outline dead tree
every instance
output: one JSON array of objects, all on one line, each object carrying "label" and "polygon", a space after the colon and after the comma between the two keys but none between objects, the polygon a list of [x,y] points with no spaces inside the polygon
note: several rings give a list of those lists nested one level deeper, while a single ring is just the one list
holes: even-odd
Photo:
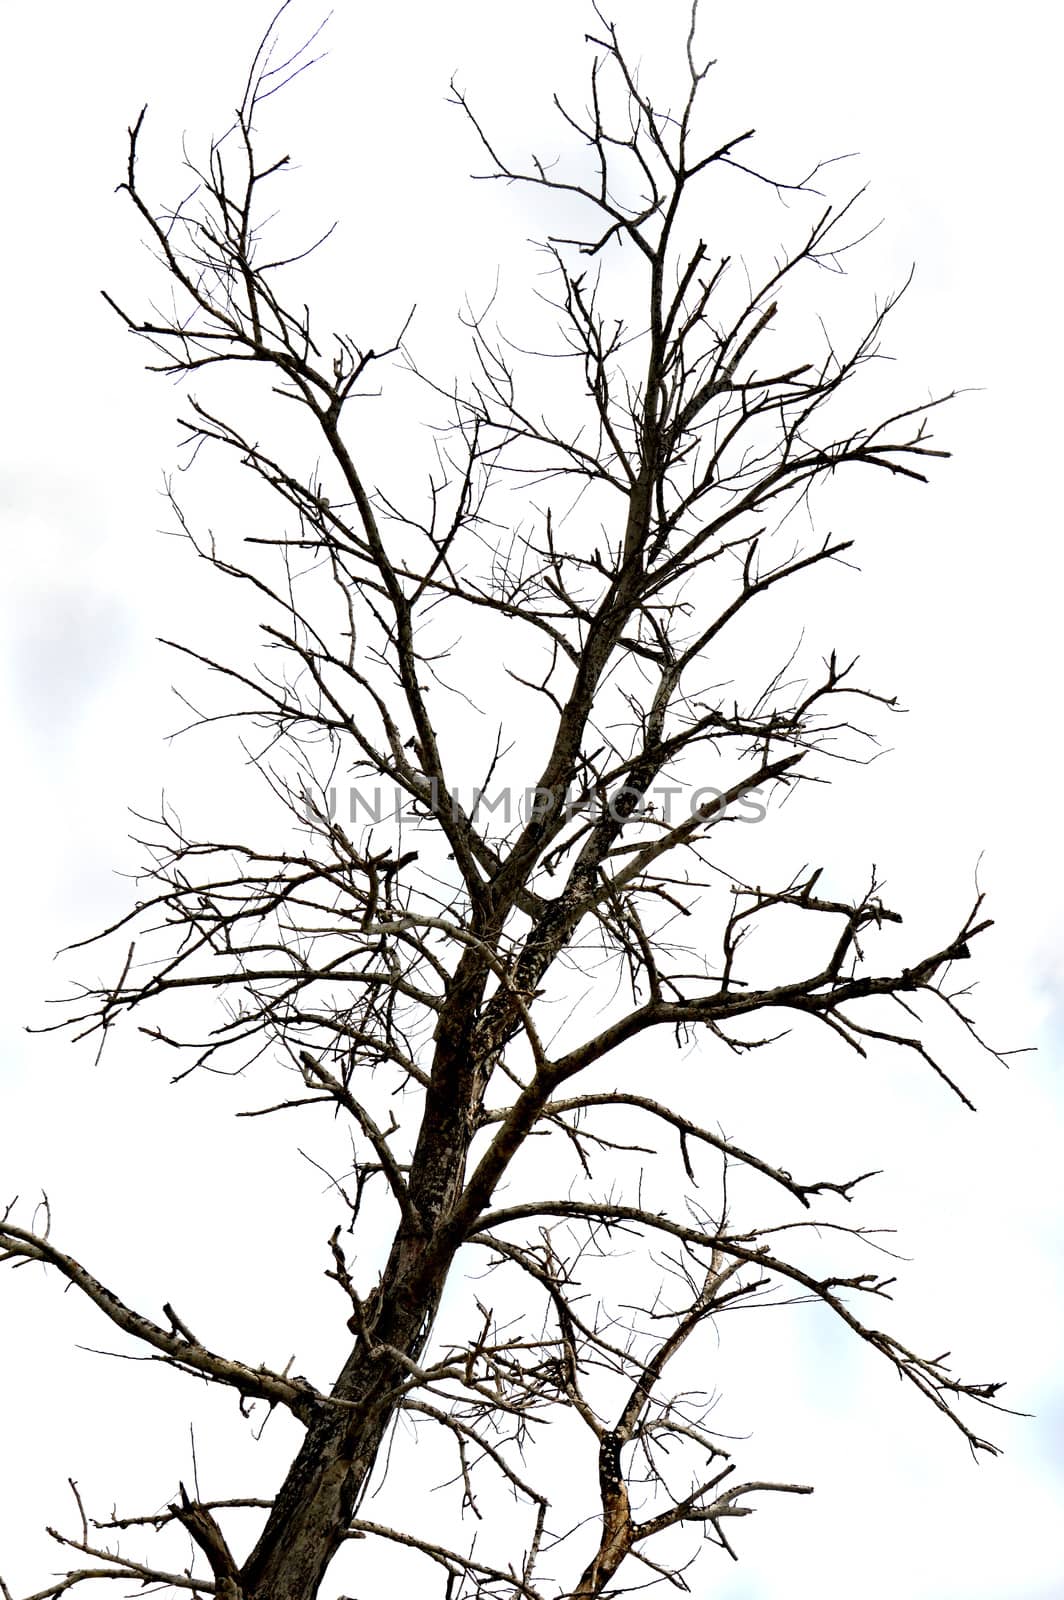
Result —
[{"label": "dead tree", "polygon": [[[788,663],[758,619],[769,591],[802,596],[851,541],[808,535],[810,496],[836,473],[924,482],[938,399],[864,419],[889,300],[848,346],[787,317],[812,279],[828,286],[859,232],[853,207],[821,198],[818,173],[789,185],[752,164],[749,132],[705,138],[697,0],[686,45],[686,97],[669,113],[653,99],[604,16],[596,17],[588,104],[560,110],[568,157],[518,165],[455,86],[487,179],[536,187],[576,234],[548,238],[554,341],[529,354],[485,313],[467,319],[473,377],[452,387],[421,370],[403,332],[379,349],[365,330],[324,335],[286,282],[299,265],[271,254],[265,226],[287,158],[258,153],[263,104],[309,63],[308,46],[283,60],[274,25],[256,55],[233,128],[210,146],[179,206],[158,207],[141,186],[142,113],[131,130],[124,188],[169,285],[149,315],[112,306],[153,352],[151,370],[204,382],[242,362],[273,404],[300,414],[318,442],[285,455],[190,386],[184,423],[192,449],[228,452],[280,500],[285,526],[229,545],[173,509],[206,575],[252,590],[262,607],[263,658],[238,662],[176,646],[236,691],[282,817],[275,847],[188,836],[170,812],[153,825],[143,895],[115,927],[115,981],[86,989],[72,1025],[102,1039],[126,1017],[185,1061],[177,1076],[225,1062],[300,1129],[324,1107],[346,1128],[352,1152],[324,1262],[342,1294],[350,1348],[335,1381],[310,1382],[206,1346],[169,1304],[158,1318],[137,1311],[55,1243],[50,1222],[3,1214],[2,1259],[44,1262],[156,1359],[299,1419],[306,1436],[273,1500],[198,1501],[182,1485],[161,1513],[93,1519],[56,1538],[77,1560],[38,1600],[98,1577],[126,1579],[238,1600],[311,1600],[347,1540],[401,1544],[440,1567],[446,1596],[599,1597],[629,1583],[681,1578],[700,1540],[733,1553],[731,1527],[762,1495],[810,1493],[809,1486],[745,1476],[710,1425],[708,1400],[671,1382],[691,1348],[734,1306],[812,1298],[937,1408],[975,1452],[995,1450],[970,1424],[970,1403],[992,1404],[1000,1384],[965,1381],[880,1326],[861,1307],[890,1298],[877,1271],[807,1264],[803,1228],[866,1249],[865,1229],[838,1220],[865,1176],[804,1177],[726,1138],[697,1115],[689,1093],[707,1056],[739,1060],[789,1025],[859,1055],[909,1051],[969,1103],[926,1035],[930,1007],[952,1016],[961,1042],[978,1036],[948,975],[988,924],[978,902],[930,947],[904,950],[875,879],[847,892],[809,866],[770,886],[718,863],[739,822],[861,752],[859,712],[891,707],[830,650],[817,674]],[[444,1545],[426,1536],[416,1505],[390,1526],[359,1515],[372,1474],[400,1470],[400,1416],[453,1451],[460,1514],[502,1487],[512,1498],[506,1526]],[[757,277],[697,234],[722,178],[774,206],[785,192],[791,244]],[[396,369],[433,410],[435,469],[423,494],[405,472],[388,481],[352,414],[372,403],[409,426]],[[536,1471],[554,1431],[593,1444],[580,1542],[559,1543],[579,1518]],[[512,709],[484,753],[465,739],[461,708],[500,642]],[[130,1527],[187,1530],[190,1564],[174,1573],[122,1554]],[[774,978],[750,951],[748,933],[788,917],[801,975]],[[651,1286],[635,1308],[609,1270],[619,1240]],[[386,1226],[391,1240],[379,1275],[358,1267],[358,1240]],[[227,1520],[235,1507],[260,1510],[258,1538],[238,1549]],[[205,1038],[186,1007],[202,991],[223,1004]],[[446,1285],[464,1317],[464,1337],[439,1331]],[[757,658],[733,690],[732,639]],[[336,797],[340,779],[358,791],[354,817]]]}]

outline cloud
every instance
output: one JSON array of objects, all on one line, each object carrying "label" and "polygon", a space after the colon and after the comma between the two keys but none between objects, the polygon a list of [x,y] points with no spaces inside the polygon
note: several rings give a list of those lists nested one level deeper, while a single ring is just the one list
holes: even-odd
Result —
[{"label": "cloud", "polygon": [[132,633],[129,615],[119,603],[97,590],[41,584],[26,586],[15,615],[9,617],[7,645],[15,711],[29,738],[36,744],[52,747],[59,741],[69,741],[85,717],[94,698],[116,670],[130,646]]}]

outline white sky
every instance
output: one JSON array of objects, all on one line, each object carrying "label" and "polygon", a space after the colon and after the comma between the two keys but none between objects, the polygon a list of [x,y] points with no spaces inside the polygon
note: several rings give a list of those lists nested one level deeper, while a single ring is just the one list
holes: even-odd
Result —
[{"label": "white sky", "polygon": [[[863,655],[867,676],[913,709],[886,730],[897,751],[867,771],[846,773],[801,816],[809,859],[827,849],[859,877],[874,860],[915,930],[949,928],[968,897],[976,858],[998,927],[978,948],[980,1018],[996,1043],[1040,1045],[1005,1072],[965,1057],[978,1118],[889,1057],[860,1079],[826,1064],[815,1088],[759,1061],[757,1087],[723,1082],[712,1114],[754,1149],[855,1149],[855,1167],[888,1166],[862,1220],[897,1225],[904,1266],[891,1328],[922,1346],[949,1342],[965,1375],[1010,1381],[1003,1398],[1037,1419],[978,1418],[1007,1454],[973,1466],[958,1436],[813,1319],[749,1318],[726,1336],[720,1376],[735,1429],[754,1432],[755,1460],[817,1484],[813,1499],[766,1506],[737,1530],[740,1565],[707,1552],[692,1587],[725,1600],[811,1599],[1046,1600],[1063,1592],[1064,1391],[1059,1374],[1062,1293],[1061,890],[1058,793],[1061,523],[1056,481],[1060,408],[1058,52],[1049,7],[897,3],[887,11],[829,0],[705,9],[724,130],[757,125],[768,165],[799,172],[819,156],[855,150],[854,181],[872,183],[869,214],[887,220],[850,269],[868,299],[918,272],[888,342],[913,393],[972,385],[938,429],[955,454],[926,489],[887,496],[875,482],[841,506],[864,572],[808,620]],[[326,1376],[337,1350],[320,1328],[339,1307],[321,1275],[332,1218],[283,1128],[229,1122],[219,1082],[166,1091],[167,1062],[130,1034],[94,1068],[91,1048],[19,1031],[94,960],[52,965],[52,951],[122,912],[132,896],[126,806],[151,812],[162,786],[179,806],[240,816],[239,779],[215,763],[223,744],[162,743],[183,718],[168,688],[175,671],[153,636],[218,628],[222,612],[155,529],[165,523],[160,474],[174,463],[177,394],[141,373],[141,357],[96,294],[102,284],[140,305],[145,265],[130,214],[111,190],[123,173],[125,124],[150,100],[144,155],[159,195],[179,194],[176,135],[221,130],[266,8],[187,1],[178,11],[110,0],[65,9],[0,2],[0,101],[5,153],[5,362],[0,502],[5,544],[3,596],[7,1000],[0,1057],[0,1199],[49,1191],[57,1241],[146,1311],[167,1299],[232,1353]],[[279,111],[277,136],[303,168],[288,186],[298,214],[342,224],[320,288],[370,342],[417,300],[421,328],[491,288],[500,258],[513,285],[540,215],[515,193],[464,181],[481,162],[445,94],[452,71],[518,153],[553,144],[547,90],[580,85],[582,6],[417,1],[390,12],[342,3],[328,33],[332,56]],[[187,1471],[189,1416],[212,1493],[269,1493],[295,1437],[273,1420],[257,1453],[248,1449],[229,1402],[168,1375],[73,1350],[110,1339],[99,1318],[37,1272],[0,1271],[0,1570],[17,1596],[39,1587],[57,1562],[43,1524],[70,1524],[69,1475],[98,1509],[151,1510]],[[612,13],[656,57],[647,13],[628,0]],[[370,1599],[354,1565],[337,1582]],[[674,25],[683,8],[666,0],[656,9]]]}]

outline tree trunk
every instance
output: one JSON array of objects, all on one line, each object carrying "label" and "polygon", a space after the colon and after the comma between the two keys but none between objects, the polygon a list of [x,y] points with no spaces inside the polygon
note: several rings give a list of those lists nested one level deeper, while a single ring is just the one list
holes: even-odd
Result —
[{"label": "tree trunk", "polygon": [[360,1337],[333,1386],[332,1398],[350,1403],[351,1410],[331,1410],[312,1424],[278,1494],[262,1534],[240,1573],[244,1600],[313,1600],[329,1565],[341,1544],[397,1406],[397,1390],[406,1374],[401,1359],[380,1349],[383,1344],[416,1362],[427,1341],[445,1281],[449,1260],[435,1263],[428,1292],[422,1288],[428,1241],[398,1238],[379,1288],[366,1309],[366,1327],[372,1343]]},{"label": "tree trunk", "polygon": [[357,1340],[331,1391],[331,1398],[349,1403],[350,1410],[331,1410],[312,1424],[276,1498],[265,1528],[240,1574],[245,1600],[313,1600],[330,1562],[339,1548],[396,1408],[399,1387],[408,1373],[402,1358],[416,1363],[427,1342],[459,1238],[444,1239],[439,1225],[451,1214],[464,1184],[468,1151],[475,1126],[474,1104],[479,1084],[478,1059],[470,1044],[487,975],[483,959],[466,954],[459,963],[439,1020],[425,1111],[410,1168],[409,1193],[420,1227],[401,1221],[378,1287],[350,1323]]}]

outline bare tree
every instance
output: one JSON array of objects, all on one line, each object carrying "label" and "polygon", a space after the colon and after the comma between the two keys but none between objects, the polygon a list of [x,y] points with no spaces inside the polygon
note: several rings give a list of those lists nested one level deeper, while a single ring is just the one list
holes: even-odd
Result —
[{"label": "bare tree", "polygon": [[[157,1360],[298,1419],[306,1435],[273,1499],[203,1500],[181,1485],[161,1512],[92,1518],[55,1537],[78,1562],[34,1600],[104,1577],[248,1600],[308,1600],[350,1539],[405,1545],[441,1568],[445,1596],[591,1597],[682,1576],[703,1540],[734,1554],[730,1525],[765,1494],[809,1494],[809,1485],[744,1476],[710,1422],[710,1398],[683,1385],[684,1358],[733,1307],[816,1301],[930,1402],[976,1451],[995,1451],[970,1423],[970,1402],[991,1406],[1001,1385],[966,1381],[867,1317],[893,1280],[806,1251],[807,1236],[869,1248],[867,1230],[839,1219],[867,1174],[811,1178],[734,1143],[697,1115],[698,1054],[744,1056],[792,1024],[856,1052],[909,1051],[970,1103],[927,1037],[933,1006],[979,1043],[949,972],[987,925],[979,901],[930,948],[903,949],[875,877],[847,895],[806,866],[771,887],[717,861],[724,836],[839,760],[862,759],[860,708],[891,705],[831,651],[817,675],[788,659],[758,620],[769,592],[803,590],[851,541],[811,535],[810,497],[829,477],[860,468],[919,482],[937,457],[928,417],[949,395],[868,420],[867,378],[893,298],[844,346],[806,315],[808,280],[827,285],[860,234],[853,206],[822,199],[819,170],[789,185],[751,164],[749,134],[705,136],[696,0],[686,44],[686,97],[669,113],[654,101],[608,20],[596,12],[589,100],[581,111],[559,104],[569,161],[516,164],[456,85],[487,179],[536,187],[562,220],[547,243],[553,340],[532,353],[497,328],[492,310],[467,317],[473,378],[451,386],[420,371],[402,329],[379,349],[361,333],[322,334],[282,283],[299,262],[270,254],[265,225],[286,160],[258,151],[263,105],[312,61],[313,41],[286,57],[273,22],[255,56],[234,125],[191,170],[191,193],[173,208],[152,202],[138,175],[143,113],[132,127],[124,185],[168,284],[167,309],[117,314],[153,350],[152,369],[181,378],[240,363],[318,437],[289,455],[191,391],[183,424],[191,447],[228,451],[284,504],[285,530],[228,546],[196,530],[174,498],[180,528],[209,572],[255,592],[268,657],[235,662],[175,645],[236,690],[255,761],[288,819],[277,848],[189,836],[168,810],[152,827],[143,897],[104,937],[118,942],[115,981],[86,989],[72,1026],[102,1040],[126,1016],[187,1060],[176,1076],[221,1065],[264,1087],[249,1115],[333,1116],[351,1145],[324,1262],[342,1295],[350,1348],[334,1383],[320,1384],[209,1348],[169,1303],[157,1319],[136,1310],[54,1242],[50,1214],[0,1223],[2,1259],[47,1264]],[[402,1417],[453,1451],[457,1508],[476,1525],[482,1497],[511,1496],[507,1524],[444,1545],[427,1536],[417,1510],[387,1526],[359,1514],[371,1478],[400,1470]],[[351,415],[398,368],[430,404],[436,465],[426,491],[384,480]],[[773,207],[785,194],[791,243],[759,278],[698,237],[714,183],[742,182]],[[498,645],[513,707],[486,752],[468,742],[461,709]],[[175,1572],[123,1555],[122,1534],[178,1528],[190,1537],[189,1564]],[[593,1476],[551,1503],[551,1439],[592,1441]],[[790,976],[774,975],[750,932],[784,924]],[[228,1519],[236,1509],[261,1513],[254,1546],[238,1549]],[[224,1009],[201,1038],[189,1001],[202,990]],[[379,1275],[358,1264],[383,1227],[391,1239]],[[351,782],[351,816],[336,797],[340,775]]]}]

